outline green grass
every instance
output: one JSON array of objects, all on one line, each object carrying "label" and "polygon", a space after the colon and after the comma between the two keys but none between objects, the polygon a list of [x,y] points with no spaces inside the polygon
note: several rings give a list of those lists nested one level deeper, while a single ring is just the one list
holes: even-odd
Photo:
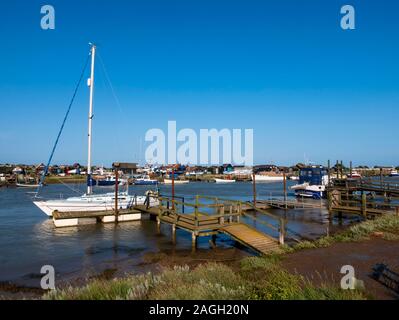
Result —
[{"label": "green grass", "polygon": [[209,263],[201,265],[192,270],[186,266],[170,268],[158,274],[149,273],[144,275],[129,276],[123,279],[105,280],[95,280],[81,288],[68,288],[52,292],[46,295],[43,299],[70,300],[107,300],[111,299],[138,300],[148,299],[155,300],[229,300],[284,300],[293,299],[297,300],[356,299],[366,299],[361,291],[346,291],[327,285],[316,287],[306,281],[300,276],[291,274],[281,268],[279,256],[266,256],[262,257],[252,257],[243,259],[238,272],[225,265],[217,263]]}]

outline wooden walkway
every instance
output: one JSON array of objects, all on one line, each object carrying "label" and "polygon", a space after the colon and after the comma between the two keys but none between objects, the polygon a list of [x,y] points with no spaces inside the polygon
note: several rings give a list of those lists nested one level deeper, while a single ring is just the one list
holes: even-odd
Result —
[{"label": "wooden walkway", "polygon": [[373,192],[377,194],[385,194],[390,196],[399,197],[399,185],[397,184],[383,182],[364,180],[365,179],[360,180],[340,179],[336,179],[332,185],[328,187],[328,191],[337,190],[344,192],[350,192],[348,193],[357,192]]},{"label": "wooden walkway", "polygon": [[264,200],[261,202],[272,208],[281,209],[297,209],[295,210],[302,209],[318,209],[323,208],[323,206],[322,202],[316,203],[310,203],[302,202],[295,200],[272,199],[267,199],[269,200]]},{"label": "wooden walkway", "polygon": [[219,229],[218,231],[226,234],[230,236],[237,241],[246,246],[262,254],[267,254],[280,251],[280,247],[279,242],[275,239],[245,224],[241,223],[238,223],[225,226]]},{"label": "wooden walkway", "polygon": [[[173,199],[158,197],[159,206],[155,207],[148,207],[144,205],[135,206],[134,209],[147,214],[157,219],[158,232],[160,232],[161,223],[167,224],[172,227],[172,241],[176,242],[176,229],[182,229],[192,234],[192,247],[194,251],[195,249],[198,236],[213,236],[222,233],[228,235],[243,245],[260,253],[265,254],[277,251],[280,245],[284,244],[285,227],[285,223],[282,218],[255,207],[251,204],[233,200],[220,199],[197,196],[195,204],[185,203]],[[274,234],[278,233],[279,237],[276,239],[240,221],[241,217],[245,217],[256,220],[259,223],[272,230]],[[267,215],[275,221],[276,226],[245,213],[244,207]],[[192,213],[182,213],[178,211],[184,207],[187,209],[193,209]],[[200,203],[199,199],[205,199],[209,202],[207,203]],[[215,213],[208,213],[211,209]],[[214,203],[209,203],[213,199]]]},{"label": "wooden walkway", "polygon": [[342,218],[342,213],[354,214],[363,216],[364,217],[372,217],[385,214],[395,214],[399,215],[399,205],[389,201],[378,201],[372,198],[368,198],[366,194],[363,192],[360,198],[351,196],[349,196],[340,190],[335,189],[330,191],[328,197],[328,204],[330,213],[338,212]]}]

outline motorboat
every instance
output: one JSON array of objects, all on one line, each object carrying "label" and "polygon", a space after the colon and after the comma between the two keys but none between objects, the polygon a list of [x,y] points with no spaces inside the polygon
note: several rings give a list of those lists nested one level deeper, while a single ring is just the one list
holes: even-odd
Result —
[{"label": "motorboat", "polygon": [[390,172],[389,176],[392,177],[398,177],[399,175],[398,171],[396,169],[392,169]]},{"label": "motorboat", "polygon": [[350,178],[356,179],[360,179],[362,178],[361,174],[356,171],[357,170],[352,170],[350,174],[347,176]]},{"label": "motorboat", "polygon": [[137,185],[156,185],[160,182],[158,180],[152,179],[151,180],[149,176],[145,176],[143,177],[137,178],[134,180],[134,184]]},{"label": "motorboat", "polygon": [[326,187],[328,184],[328,177],[327,170],[320,166],[311,166],[309,167],[305,167],[300,170],[299,180],[298,184],[291,187],[291,190],[294,190],[296,196],[301,197],[317,199],[326,198]]}]

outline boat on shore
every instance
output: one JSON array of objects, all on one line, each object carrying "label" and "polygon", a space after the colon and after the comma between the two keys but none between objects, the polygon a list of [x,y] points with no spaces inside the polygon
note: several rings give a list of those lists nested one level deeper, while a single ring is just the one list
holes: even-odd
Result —
[{"label": "boat on shore", "polygon": [[233,179],[222,179],[216,178],[214,179],[217,184],[225,184],[234,183],[237,181]]}]

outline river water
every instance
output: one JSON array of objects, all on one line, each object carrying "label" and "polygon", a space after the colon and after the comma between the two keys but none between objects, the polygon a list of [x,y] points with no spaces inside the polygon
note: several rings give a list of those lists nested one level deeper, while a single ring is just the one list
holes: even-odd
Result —
[{"label": "river water", "polygon": [[[175,250],[187,250],[191,248],[191,235],[181,230],[177,230],[177,246],[172,245],[169,226],[162,226],[162,236],[156,234],[156,223],[145,218],[141,221],[116,224],[100,224],[56,229],[51,220],[32,203],[32,195],[28,190],[21,188],[4,188],[0,189],[0,282],[7,281],[24,285],[37,285],[40,277],[40,270],[43,265],[53,265],[59,278],[69,279],[79,274],[100,272],[106,269],[119,267],[123,264],[124,269],[140,271],[140,261],[145,253]],[[271,210],[276,214],[286,216],[288,229],[307,238],[316,238],[326,234],[329,227],[327,210],[323,209],[314,209],[310,210]],[[226,185],[201,182],[194,182],[187,185],[175,185],[176,195],[184,196],[186,202],[191,202],[196,194],[243,200],[252,200],[252,184],[244,182]],[[80,194],[84,193],[84,185],[67,185],[59,184],[46,186],[41,192],[42,197],[49,198],[76,196],[76,189],[80,189]],[[257,184],[258,198],[275,197],[284,195],[282,183]],[[219,236],[217,242],[218,247],[230,247],[236,244],[226,236]],[[142,186],[131,186],[129,193],[141,195],[150,187]],[[209,249],[209,238],[199,238],[198,248]],[[160,191],[164,194],[170,194],[171,186],[161,186]],[[111,189],[96,189],[95,192],[113,192]],[[288,181],[288,186],[292,185],[293,181]],[[309,200],[319,204],[319,200]],[[289,197],[294,195],[289,191]],[[255,226],[261,229],[261,225]]]}]

